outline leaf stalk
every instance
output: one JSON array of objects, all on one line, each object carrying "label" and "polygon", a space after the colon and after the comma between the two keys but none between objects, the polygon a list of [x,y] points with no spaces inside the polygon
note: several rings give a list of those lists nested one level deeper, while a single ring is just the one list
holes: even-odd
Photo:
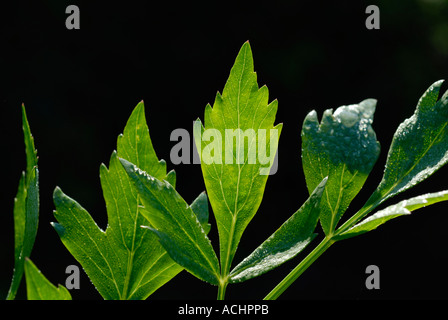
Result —
[{"label": "leaf stalk", "polygon": [[296,279],[319,257],[336,241],[329,237],[325,237],[322,241],[317,247],[302,260],[300,264],[295,267],[270,293],[263,299],[265,300],[276,300]]},{"label": "leaf stalk", "polygon": [[226,278],[225,280],[221,280],[218,287],[218,291],[217,300],[224,300],[225,298],[225,294],[228,283],[228,281]]}]

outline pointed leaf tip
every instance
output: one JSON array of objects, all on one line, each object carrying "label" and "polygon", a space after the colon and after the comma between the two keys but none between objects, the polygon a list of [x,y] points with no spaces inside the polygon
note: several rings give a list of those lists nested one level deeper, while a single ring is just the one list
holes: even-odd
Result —
[{"label": "pointed leaf tip", "polygon": [[[103,163],[100,167],[100,180],[107,211],[107,227],[104,231],[100,229],[92,217],[80,204],[63,194],[59,188],[55,189],[54,194],[56,210],[54,215],[58,222],[52,224],[66,247],[79,262],[102,297],[107,300],[130,299],[145,299],[181,271],[181,267],[172,260],[158,241],[157,235],[135,226],[148,224],[147,220],[140,212],[142,203],[125,168],[132,172],[131,162],[161,180],[167,180],[166,187],[174,188],[175,180],[175,172],[166,173],[166,162],[159,160],[152,145],[145,116],[144,103],[142,99],[133,110],[122,133],[118,137],[116,150],[112,152],[108,168]],[[123,260],[129,263],[123,264]]]},{"label": "pointed leaf tip", "polygon": [[368,217],[351,228],[337,236],[335,240],[340,240],[350,238],[373,230],[390,220],[394,219],[398,217],[411,214],[411,212],[424,207],[444,201],[448,201],[448,190],[439,192],[431,193],[404,200],[398,203],[376,212],[376,213]]},{"label": "pointed leaf tip", "polygon": [[448,162],[448,108],[446,108],[447,101],[442,99],[438,100],[439,91],[443,80],[439,80],[430,86],[423,94],[419,100],[414,114],[400,124],[395,133],[389,149],[383,176],[381,182],[364,207],[375,207],[383,202],[387,199],[396,195],[414,186],[427,178]]},{"label": "pointed leaf tip", "polygon": [[[245,229],[258,210],[262,199],[268,177],[275,163],[281,126],[274,128],[275,119],[277,108],[277,100],[269,104],[269,95],[267,87],[259,88],[254,70],[253,56],[249,41],[246,41],[241,47],[235,60],[221,95],[217,94],[212,108],[208,104],[205,108],[203,129],[197,124],[195,132],[195,143],[201,159],[201,166],[210,203],[217,222],[220,238],[220,254],[222,258],[221,264],[224,274],[229,272],[238,244]],[[204,132],[215,134],[224,138],[229,131],[234,131],[234,136],[226,140],[228,144],[224,149],[229,150],[238,150],[238,152],[215,152],[213,141],[201,139],[200,134]],[[252,144],[245,143],[248,139],[257,143]],[[242,133],[247,136],[240,139]]]},{"label": "pointed leaf tip", "polygon": [[39,214],[39,172],[37,166],[37,152],[34,145],[34,139],[31,132],[24,105],[22,102],[22,126],[24,138],[26,159],[26,169],[19,182],[19,187],[14,202],[14,208],[13,212],[14,218],[14,237],[15,241],[14,260],[14,269],[11,283],[6,300],[10,300],[14,299],[23,276],[25,261],[24,257],[29,257],[33,248],[38,228]]}]

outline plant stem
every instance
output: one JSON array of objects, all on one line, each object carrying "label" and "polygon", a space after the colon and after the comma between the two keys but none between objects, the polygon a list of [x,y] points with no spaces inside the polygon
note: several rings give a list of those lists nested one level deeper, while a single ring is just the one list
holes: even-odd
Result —
[{"label": "plant stem", "polygon": [[360,210],[349,219],[336,230],[335,235],[336,236],[346,231],[352,227],[369,213],[380,204],[380,201],[375,201],[368,205],[367,204]]},{"label": "plant stem", "polygon": [[324,238],[320,244],[310,253],[263,299],[266,300],[274,300],[278,298],[300,275],[337,240],[337,236],[348,230],[357,223],[357,222],[368,214],[381,203],[381,199],[371,197],[363,208],[349,219],[339,228],[333,233]]},{"label": "plant stem", "polygon": [[223,282],[225,281],[219,283],[218,291],[217,300],[224,300],[225,296],[226,288],[228,284],[228,282],[227,281]]},{"label": "plant stem", "polygon": [[331,237],[326,237],[317,247],[302,260],[300,264],[295,267],[271,292],[263,299],[265,300],[274,300],[278,298],[300,275],[320,256],[335,242]]}]

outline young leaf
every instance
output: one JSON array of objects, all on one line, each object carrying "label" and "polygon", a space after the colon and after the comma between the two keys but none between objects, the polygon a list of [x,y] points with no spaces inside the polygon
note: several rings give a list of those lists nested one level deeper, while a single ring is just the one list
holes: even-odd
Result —
[{"label": "young leaf", "polygon": [[129,119],[122,135],[118,136],[117,151],[112,154],[109,168],[101,164],[100,172],[101,184],[108,214],[108,225],[106,230],[102,231],[96,224],[88,212],[75,201],[66,195],[57,187],[54,193],[54,201],[56,208],[54,214],[59,223],[53,224],[61,239],[64,244],[72,254],[81,264],[100,294],[106,299],[145,299],[162,285],[171,279],[182,270],[167,254],[154,234],[148,230],[139,227],[143,224],[147,224],[146,220],[138,211],[140,201],[137,193],[132,186],[132,183],[118,160],[119,156],[134,162],[161,180],[167,179],[174,185],[175,179],[174,172],[166,174],[166,165],[163,160],[159,161],[152,146],[145,118],[143,101],[136,106]]},{"label": "young leaf", "polygon": [[319,216],[321,198],[327,181],[326,177],[316,188],[305,203],[301,206],[299,210],[295,213],[272,235],[252,253],[233,269],[230,275],[230,282],[242,282],[252,278],[256,277],[273,269],[296,256],[300,252],[317,236],[314,232]]},{"label": "young leaf", "polygon": [[12,301],[15,297],[23,275],[24,269],[25,258],[30,256],[35,240],[38,228],[39,210],[39,174],[37,164],[37,152],[34,146],[34,139],[31,133],[29,124],[27,119],[25,107],[22,104],[22,122],[27,163],[26,168],[26,172],[22,173],[17,194],[15,199],[14,206],[15,254],[14,270],[11,285],[8,292],[7,299]]},{"label": "young leaf", "polygon": [[371,206],[374,207],[391,197],[410,188],[430,176],[448,161],[448,90],[438,102],[439,89],[444,81],[440,80],[431,85],[419,100],[416,110],[413,116],[401,123],[394,135],[388,154],[383,177],[378,187],[366,203],[365,207]]},{"label": "young leaf", "polygon": [[261,202],[270,169],[273,165],[282,125],[273,126],[277,109],[277,100],[268,104],[268,90],[266,86],[258,88],[250,45],[247,41],[242,47],[236,59],[224,88],[223,94],[217,93],[213,108],[208,104],[205,110],[204,127],[198,119],[194,129],[195,143],[201,159],[201,166],[208,195],[217,223],[220,242],[220,253],[222,274],[227,276],[239,242],[244,230],[255,214]]},{"label": "young leaf", "polygon": [[34,264],[31,260],[27,258],[25,262],[25,271],[27,290],[27,296],[28,300],[72,300],[71,296],[69,292],[64,286],[60,285],[56,287],[48,280]]},{"label": "young leaf", "polygon": [[334,113],[329,109],[325,111],[319,125],[316,111],[311,111],[304,120],[302,131],[302,163],[308,189],[310,193],[314,190],[324,177],[328,176],[327,184],[322,198],[320,219],[322,227],[326,235],[332,234],[339,220],[353,199],[361,189],[379,155],[380,149],[379,143],[376,139],[376,135],[372,128],[373,117],[377,101],[373,99],[367,99],[358,104],[339,107]]},{"label": "young leaf", "polygon": [[[159,238],[161,243],[173,260],[197,277],[214,285],[218,285],[219,281],[219,263],[211,244],[198,218],[190,207],[186,203],[169,182],[165,181],[163,182],[154,177],[152,177],[131,163],[121,158],[120,160],[123,166],[129,176],[133,181],[143,203],[143,207],[139,210],[147,219],[151,224],[150,228]],[[202,198],[196,201],[203,201]]]},{"label": "young leaf", "polygon": [[410,214],[411,212],[420,208],[428,206],[435,203],[448,200],[448,190],[439,192],[422,195],[397,203],[377,212],[371,216],[365,219],[353,227],[336,237],[336,240],[347,239],[367,232],[375,229],[386,222],[397,217]]}]

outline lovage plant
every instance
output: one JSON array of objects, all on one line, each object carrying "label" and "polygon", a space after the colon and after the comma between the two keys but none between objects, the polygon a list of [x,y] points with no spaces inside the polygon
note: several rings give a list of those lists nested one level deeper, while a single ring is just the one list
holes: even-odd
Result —
[{"label": "lovage plant", "polygon": [[[389,220],[407,214],[419,208],[448,199],[448,191],[427,194],[392,205],[362,220],[386,200],[426,179],[448,161],[448,91],[438,102],[438,96],[442,81],[435,82],[419,100],[415,114],[400,125],[394,136],[389,152],[382,181],[363,207],[354,215],[338,228],[338,222],[354,198],[358,194],[377,160],[380,150],[372,124],[377,100],[368,99],[357,104],[339,107],[336,111],[326,110],[319,124],[315,110],[308,114],[303,124],[302,135],[302,163],[310,196],[300,209],[251,254],[232,269],[232,263],[243,232],[259,208],[272,160],[266,168],[261,160],[269,149],[271,158],[276,151],[282,125],[274,126],[277,101],[268,103],[268,89],[257,85],[249,43],[245,43],[238,55],[222,94],[218,93],[213,106],[207,105],[205,112],[205,125],[195,125],[195,141],[200,157],[205,184],[219,232],[219,260],[201,224],[185,202],[168,181],[161,181],[125,159],[120,160],[134,184],[143,204],[140,211],[150,222],[149,229],[157,235],[162,245],[173,260],[197,277],[218,287],[218,299],[224,299],[227,284],[245,281],[265,273],[297,255],[314,239],[318,219],[325,234],[324,240],[275,288],[264,298],[275,299],[324,252],[335,242],[370,231]],[[202,138],[208,132],[207,139]]]},{"label": "lovage plant", "polygon": [[[363,206],[351,217],[341,224],[342,217],[363,186],[379,156],[380,146],[372,126],[377,100],[371,99],[325,111],[320,122],[315,111],[311,111],[304,120],[302,130],[302,161],[309,197],[276,231],[248,256],[235,265],[234,259],[243,234],[260,207],[268,177],[274,171],[282,124],[274,125],[278,104],[276,99],[270,102],[267,86],[258,87],[250,45],[246,41],[238,54],[222,93],[217,93],[213,106],[206,105],[204,121],[196,120],[193,129],[195,145],[199,155],[206,192],[202,192],[192,204],[188,204],[176,190],[176,176],[174,171],[167,172],[166,162],[158,158],[151,142],[142,101],[136,106],[117,142],[117,150],[112,152],[109,165],[100,165],[100,179],[107,211],[108,223],[106,230],[101,230],[92,217],[80,204],[56,187],[53,198],[56,209],[54,215],[57,221],[52,224],[62,242],[82,267],[104,299],[145,299],[184,269],[198,278],[217,287],[217,299],[224,299],[228,285],[257,277],[294,258],[316,238],[319,221],[324,235],[323,239],[264,299],[276,299],[322,254],[336,242],[366,233],[390,220],[426,206],[448,199],[448,190],[425,194],[378,209],[387,200],[411,188],[437,171],[448,161],[448,91],[438,100],[442,81],[435,82],[420,98],[413,116],[401,123],[394,135],[388,154],[381,182]],[[39,200],[37,155],[23,106],[23,122],[28,166],[20,181],[14,211],[15,233],[15,270],[8,299],[14,299],[24,272],[26,274],[28,299],[72,299],[66,288],[53,286],[29,259],[37,231]],[[209,204],[215,217],[219,239],[218,254],[209,238]]]},{"label": "lovage plant", "polygon": [[[54,190],[55,216],[58,222],[53,225],[65,246],[79,262],[101,295],[106,299],[144,299],[180,272],[182,268],[173,261],[161,245],[156,235],[148,229],[140,228],[148,223],[140,208],[142,201],[119,161],[120,157],[131,161],[150,174],[156,179],[165,181],[171,186],[175,186],[176,178],[174,171],[167,172],[165,161],[158,159],[152,146],[145,117],[143,101],[137,105],[128,121],[123,134],[118,137],[117,150],[112,153],[109,168],[102,164],[100,168],[100,178],[108,215],[108,225],[105,231],[100,229],[87,211],[73,199],[64,194],[60,188]],[[208,212],[208,205],[206,196],[203,192],[191,205],[186,207],[197,215],[197,219],[207,228]]]}]

